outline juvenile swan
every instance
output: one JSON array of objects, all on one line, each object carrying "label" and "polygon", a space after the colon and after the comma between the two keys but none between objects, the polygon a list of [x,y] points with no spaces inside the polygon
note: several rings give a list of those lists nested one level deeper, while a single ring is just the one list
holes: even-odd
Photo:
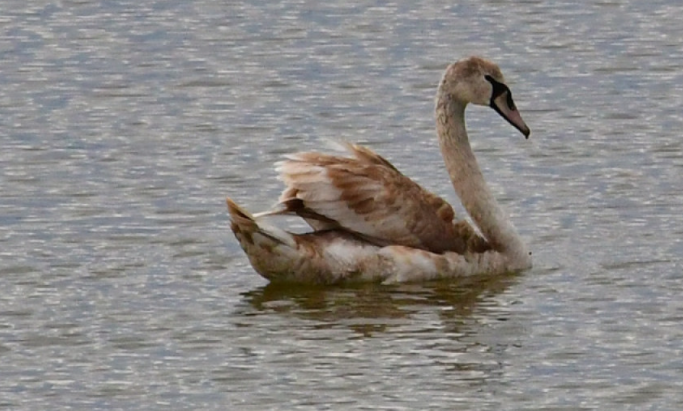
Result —
[{"label": "juvenile swan", "polygon": [[[528,138],[530,131],[513,102],[512,95],[498,66],[480,57],[469,57],[448,66],[439,85],[436,97],[436,127],[443,158],[454,188],[478,230],[456,216],[451,206],[438,196],[424,189],[400,172],[389,162],[368,148],[346,143],[349,154],[342,156],[313,152],[304,152],[290,155],[276,166],[286,186],[275,209],[254,216],[227,198],[232,230],[256,271],[271,282],[336,283],[350,281],[410,282],[484,274],[495,274],[531,268],[531,254],[487,186],[470,145],[464,119],[467,103],[489,106]],[[312,228],[312,233],[294,234],[266,224],[261,217],[284,214],[301,216]]]}]

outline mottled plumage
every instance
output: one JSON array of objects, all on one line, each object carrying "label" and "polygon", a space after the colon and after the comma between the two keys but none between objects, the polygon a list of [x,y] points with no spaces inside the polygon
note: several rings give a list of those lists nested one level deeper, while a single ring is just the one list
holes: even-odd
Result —
[{"label": "mottled plumage", "polygon": [[[451,206],[440,197],[424,189],[404,175],[385,159],[368,148],[346,143],[347,155],[306,152],[289,155],[276,166],[285,187],[277,206],[272,210],[253,216],[228,199],[228,207],[232,222],[232,229],[255,269],[268,280],[320,283],[334,283],[344,281],[417,281],[436,278],[501,272],[529,268],[531,261],[528,252],[488,189],[470,147],[464,124],[464,110],[467,103],[489,105],[527,136],[529,131],[513,104],[510,92],[498,67],[482,58],[474,57],[449,65],[439,87],[436,105],[437,132],[445,162],[455,189],[483,236],[466,221],[457,218]],[[264,223],[263,216],[300,215],[314,230],[304,234],[293,234]]]}]

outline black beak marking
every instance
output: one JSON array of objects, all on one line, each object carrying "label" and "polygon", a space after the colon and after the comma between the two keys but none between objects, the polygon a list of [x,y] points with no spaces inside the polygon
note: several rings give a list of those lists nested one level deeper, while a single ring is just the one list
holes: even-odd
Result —
[{"label": "black beak marking", "polygon": [[507,102],[509,110],[515,110],[516,108],[514,102],[512,98],[512,94],[509,88],[504,84],[499,82],[489,75],[486,75],[484,78],[492,84],[493,89],[490,100],[490,106],[495,109],[496,109],[494,102],[494,100],[502,94],[507,92]]}]

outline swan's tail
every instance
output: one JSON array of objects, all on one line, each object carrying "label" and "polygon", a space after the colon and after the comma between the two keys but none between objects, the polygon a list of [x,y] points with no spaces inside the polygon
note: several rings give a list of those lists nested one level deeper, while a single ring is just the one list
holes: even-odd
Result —
[{"label": "swan's tail", "polygon": [[231,228],[240,242],[244,246],[245,241],[250,244],[259,244],[263,246],[267,245],[271,247],[284,246],[296,248],[297,244],[294,235],[276,227],[257,221],[257,218],[228,198],[226,200],[232,223]]},{"label": "swan's tail", "polygon": [[255,269],[264,277],[272,281],[279,277],[288,275],[288,271],[302,258],[302,251],[294,235],[276,227],[268,225],[238,205],[227,197],[227,206],[231,221],[231,229]]},{"label": "swan's tail", "polygon": [[304,234],[293,234],[265,223],[260,217],[253,215],[228,198],[227,204],[231,222],[231,228],[255,270],[267,280],[281,282],[322,283],[334,283],[347,280],[357,279],[363,276],[380,279],[383,271],[379,269],[379,259],[376,245],[365,242],[350,234],[331,230],[326,230]]}]

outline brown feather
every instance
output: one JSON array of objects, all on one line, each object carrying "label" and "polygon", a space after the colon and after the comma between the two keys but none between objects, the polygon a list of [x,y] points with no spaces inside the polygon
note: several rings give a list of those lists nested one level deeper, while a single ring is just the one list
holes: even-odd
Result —
[{"label": "brown feather", "polygon": [[454,223],[455,214],[452,208],[445,200],[423,188],[400,172],[389,162],[368,148],[357,145],[346,144],[353,157],[336,156],[314,152],[297,153],[279,165],[281,178],[287,186],[280,197],[280,203],[288,213],[300,215],[316,230],[340,228],[372,240],[373,244],[392,244],[418,248],[439,253],[450,251],[462,253],[470,249],[483,249],[486,242],[464,220]]}]

